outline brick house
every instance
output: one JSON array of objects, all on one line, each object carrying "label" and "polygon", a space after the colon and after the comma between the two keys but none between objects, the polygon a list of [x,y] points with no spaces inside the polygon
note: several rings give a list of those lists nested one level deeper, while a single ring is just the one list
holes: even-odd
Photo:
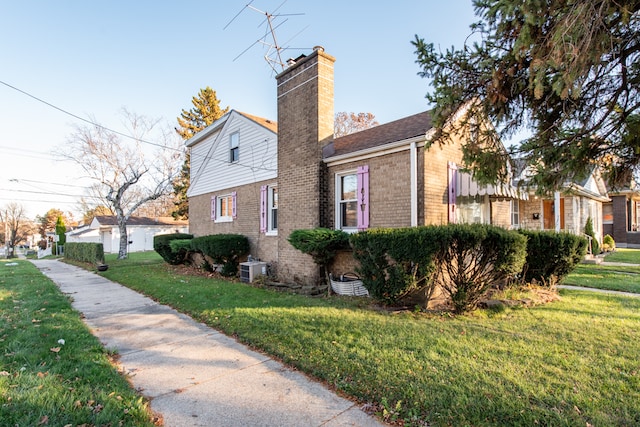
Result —
[{"label": "brick house", "polygon": [[626,248],[640,248],[640,191],[634,179],[630,184],[619,189],[609,190],[610,201],[603,204],[603,233],[612,236],[615,242],[617,247]]},{"label": "brick house", "polygon": [[[598,168],[593,168],[590,174],[580,182],[565,183],[561,189],[546,197],[536,194],[536,187],[528,186],[529,196],[528,200],[513,201],[512,208],[513,226],[535,230],[549,230],[569,232],[573,234],[583,235],[585,226],[588,218],[592,219],[595,237],[602,244],[603,230],[603,206],[610,202],[606,186]],[[526,168],[517,176],[516,180],[525,186],[528,179]]]},{"label": "brick house", "polygon": [[190,231],[196,236],[220,233],[236,233],[248,236],[253,257],[270,263],[280,279],[287,282],[314,283],[320,280],[318,269],[310,257],[293,248],[287,240],[292,230],[325,227],[353,232],[374,227],[405,227],[456,222],[481,222],[511,227],[511,200],[519,194],[510,185],[478,186],[470,175],[457,170],[462,161],[461,143],[472,136],[468,133],[454,136],[452,143],[440,146],[429,143],[433,131],[429,112],[420,113],[357,133],[334,139],[334,58],[318,47],[310,55],[291,60],[288,68],[276,76],[278,124],[233,110],[188,141],[191,152],[191,186],[188,192]]}]

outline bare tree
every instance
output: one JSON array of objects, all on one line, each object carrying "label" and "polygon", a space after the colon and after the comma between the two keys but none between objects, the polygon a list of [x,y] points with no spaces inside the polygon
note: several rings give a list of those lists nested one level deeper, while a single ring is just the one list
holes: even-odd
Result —
[{"label": "bare tree", "polygon": [[[147,202],[158,199],[172,191],[172,182],[181,162],[181,151],[178,147],[179,140],[173,130],[160,129],[159,122],[123,110],[130,137],[126,138],[124,134],[110,130],[99,125],[77,126],[74,133],[69,137],[70,150],[67,156],[81,166],[88,176],[96,182],[92,188],[95,197],[99,198],[115,213],[120,233],[118,259],[124,259],[127,255],[128,240],[127,233],[127,222],[134,211]],[[149,147],[156,147],[155,152]]]},{"label": "bare tree", "polygon": [[370,113],[339,112],[335,114],[334,127],[334,137],[339,137],[371,128],[379,125],[374,114]]},{"label": "bare tree", "polygon": [[10,258],[14,256],[15,246],[27,238],[32,231],[32,226],[25,214],[24,206],[14,202],[11,202],[4,207],[0,212],[0,221],[3,225],[5,230],[5,244],[7,247],[7,256]]}]

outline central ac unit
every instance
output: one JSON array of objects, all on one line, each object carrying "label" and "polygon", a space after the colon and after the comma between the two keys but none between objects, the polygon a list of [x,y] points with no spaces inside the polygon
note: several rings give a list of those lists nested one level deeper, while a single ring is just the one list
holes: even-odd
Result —
[{"label": "central ac unit", "polygon": [[240,263],[240,278],[242,282],[249,283],[253,282],[257,276],[266,274],[266,262],[251,261],[253,262],[248,262]]}]

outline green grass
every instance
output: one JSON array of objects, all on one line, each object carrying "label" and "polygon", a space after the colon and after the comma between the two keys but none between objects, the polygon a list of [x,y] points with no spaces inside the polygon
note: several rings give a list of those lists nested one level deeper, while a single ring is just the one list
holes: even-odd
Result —
[{"label": "green grass", "polygon": [[154,425],[146,403],[131,387],[127,381],[111,363],[100,343],[89,331],[82,321],[78,312],[72,309],[69,301],[50,280],[45,277],[28,261],[0,261],[0,424],[8,426],[74,425],[150,426]]},{"label": "green grass", "polygon": [[640,249],[635,249],[619,248],[614,251],[606,254],[604,260],[608,262],[619,262],[635,264],[640,264]]},{"label": "green grass", "polygon": [[279,359],[323,381],[340,392],[372,405],[381,417],[390,421],[404,421],[407,425],[459,426],[606,425],[627,426],[640,425],[640,299],[598,294],[582,291],[561,291],[562,300],[529,309],[506,309],[502,311],[480,311],[464,316],[404,312],[392,313],[374,308],[368,299],[337,297],[312,298],[253,287],[245,284],[182,274],[163,263],[159,257],[149,253],[121,261],[109,258],[110,269],[103,275],[148,295]]},{"label": "green grass", "polygon": [[626,292],[640,293],[640,267],[631,267],[607,266],[588,264],[579,264],[576,269],[565,278],[562,284]]}]

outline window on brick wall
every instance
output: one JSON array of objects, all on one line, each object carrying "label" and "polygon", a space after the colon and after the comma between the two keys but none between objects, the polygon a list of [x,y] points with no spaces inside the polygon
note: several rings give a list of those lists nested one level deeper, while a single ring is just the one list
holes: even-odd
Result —
[{"label": "window on brick wall", "polygon": [[457,209],[456,216],[456,223],[479,224],[491,224],[490,211],[490,204],[488,194],[483,196],[475,196],[457,197],[456,202]]},{"label": "window on brick wall", "polygon": [[212,197],[211,206],[211,219],[216,222],[230,222],[237,217],[237,200],[236,191],[231,193]]},{"label": "window on brick wall", "polygon": [[603,224],[613,224],[613,205],[610,201],[609,203],[603,203],[602,207],[603,211]]},{"label": "window on brick wall", "polygon": [[260,231],[267,234],[276,235],[278,227],[278,193],[277,186],[269,186],[265,185],[261,187],[261,200],[260,204],[261,208],[261,216]]},{"label": "window on brick wall", "polygon": [[229,156],[229,160],[231,163],[240,161],[239,160],[239,132],[235,132],[230,135],[229,140],[230,152]]},{"label": "window on brick wall", "polygon": [[369,226],[369,171],[368,166],[361,166],[356,170],[336,174],[335,185],[335,189],[336,199],[335,204],[336,212],[335,216],[336,228],[351,232],[359,230],[366,230]]},{"label": "window on brick wall", "polygon": [[520,226],[520,204],[518,199],[512,199],[510,205],[512,206],[510,207],[511,213],[511,227],[514,228],[519,228]]}]

